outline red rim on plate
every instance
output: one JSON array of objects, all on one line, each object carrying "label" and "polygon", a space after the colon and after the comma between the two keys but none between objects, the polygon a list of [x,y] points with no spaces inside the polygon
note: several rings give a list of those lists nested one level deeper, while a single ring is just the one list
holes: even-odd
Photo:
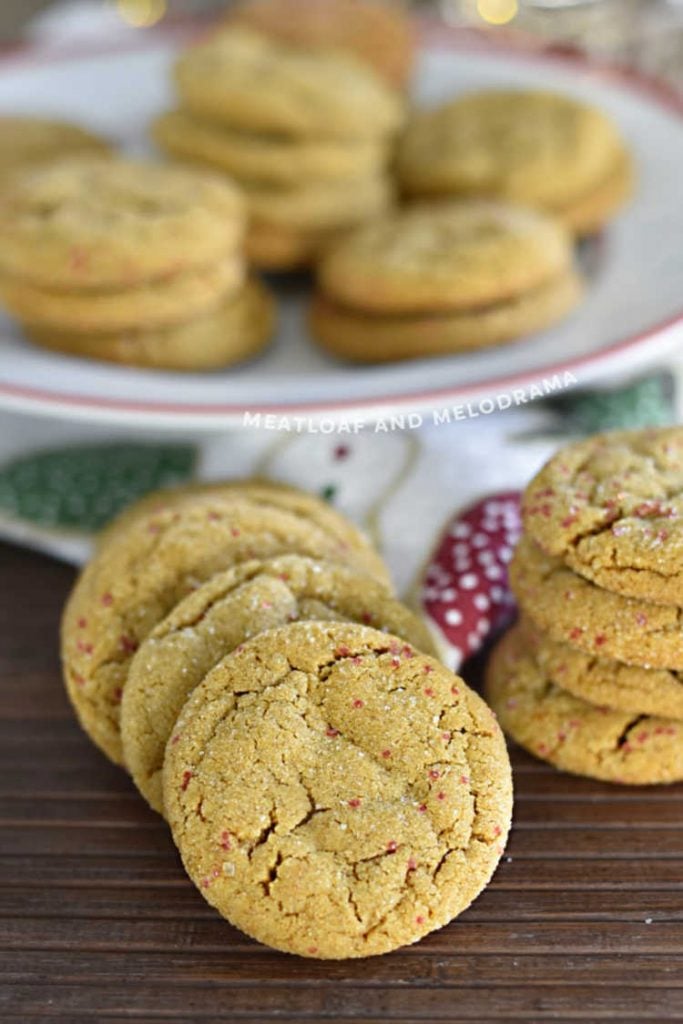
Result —
[{"label": "red rim on plate", "polygon": [[[6,407],[22,408],[35,414],[58,415],[67,411],[78,418],[87,414],[88,410],[98,410],[102,419],[120,422],[125,414],[161,419],[189,416],[201,426],[241,422],[245,413],[318,416],[326,414],[333,418],[355,410],[370,419],[390,408],[398,410],[426,410],[446,401],[473,401],[559,374],[597,371],[602,364],[610,365],[620,354],[636,350],[649,340],[667,336],[683,323],[682,307],[678,312],[644,330],[620,339],[597,352],[561,361],[539,369],[494,378],[484,382],[403,393],[391,396],[380,394],[364,398],[292,403],[211,403],[179,404],[171,402],[111,399],[74,393],[57,394],[40,388],[0,383],[0,396]],[[511,58],[565,67],[596,79],[610,81],[683,117],[683,96],[666,83],[629,68],[595,61],[577,51],[546,45],[512,33],[493,34],[485,30],[457,28],[435,20],[423,19],[422,39],[432,46],[469,52],[502,53]],[[140,33],[140,37],[117,45],[63,48],[55,51],[13,48],[0,55],[0,64],[48,64],[76,58],[144,50],[151,40],[186,40],[206,29],[204,19],[179,19]]]}]

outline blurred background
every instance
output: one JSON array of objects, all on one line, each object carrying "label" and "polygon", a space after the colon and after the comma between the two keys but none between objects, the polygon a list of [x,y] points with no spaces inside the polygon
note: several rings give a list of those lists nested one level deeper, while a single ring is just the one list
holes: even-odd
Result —
[{"label": "blurred background", "polygon": [[[662,76],[683,87],[683,0],[412,0],[412,8],[432,16],[439,16],[452,23],[490,27],[499,32],[521,31],[558,45],[576,47],[599,56],[636,66],[645,71]],[[3,0],[0,4],[0,41],[6,44],[15,42],[27,33],[39,40],[44,33],[54,39],[55,30],[79,34],[89,31],[101,31],[103,18],[126,25],[142,28],[156,23],[167,17],[209,13],[229,7],[229,0]]]}]

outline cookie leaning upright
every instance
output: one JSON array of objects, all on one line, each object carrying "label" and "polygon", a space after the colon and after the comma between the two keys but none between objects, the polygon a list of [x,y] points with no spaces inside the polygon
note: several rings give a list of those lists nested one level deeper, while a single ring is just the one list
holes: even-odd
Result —
[{"label": "cookie leaning upright", "polygon": [[566,770],[613,781],[646,784],[683,779],[682,715],[683,625],[680,567],[682,535],[677,524],[683,507],[683,428],[675,427],[597,435],[564,448],[532,480],[522,498],[525,531],[510,565],[510,583],[524,617],[514,634],[504,639],[491,662],[487,691],[505,729],[528,750]]},{"label": "cookie leaning upright", "polygon": [[456,676],[400,639],[363,626],[304,622],[264,633],[221,661],[195,690],[181,714],[164,760],[164,804],[186,869],[207,900],[236,926],[273,947],[308,957],[343,958],[376,955],[416,941],[462,912],[488,883],[502,853],[511,818],[512,793],[510,767],[502,734],[488,707]]},{"label": "cookie leaning upright", "polygon": [[318,289],[311,312],[311,329],[322,346],[341,356],[364,361],[377,361],[443,354],[501,343],[545,327],[564,316],[579,299],[582,287],[574,265],[570,238],[561,226],[540,213],[491,201],[462,201],[418,207],[391,214],[353,232],[328,250],[318,265]]},{"label": "cookie leaning upright", "polygon": [[123,694],[121,712],[121,730],[125,763],[140,791],[154,809],[162,813],[161,772],[165,747],[179,714],[189,695],[218,661],[247,640],[265,630],[300,620],[341,620],[362,623],[400,636],[426,654],[434,653],[433,641],[424,622],[394,598],[382,583],[337,563],[316,561],[297,555],[287,555],[274,559],[249,561],[216,575],[178,604],[141,645],[133,660]]},{"label": "cookie leaning upright", "polygon": [[571,97],[538,90],[490,90],[469,94],[428,110],[416,111],[407,127],[399,147],[398,173],[401,186],[409,195],[423,197],[446,196],[491,197],[515,202],[541,209],[561,220],[573,233],[582,236],[597,231],[613,218],[632,192],[633,162],[616,126],[606,114]]},{"label": "cookie leaning upright", "polygon": [[[114,358],[112,338],[137,343],[139,352],[131,345],[131,362],[162,366],[175,364],[157,343],[151,358],[145,356],[146,333],[166,332],[169,348],[173,353],[176,330],[182,337],[189,323],[194,325],[196,366],[206,365],[201,334],[213,330],[212,318],[223,317],[245,291],[245,271],[242,250],[245,217],[242,196],[228,181],[210,174],[119,159],[106,161],[81,158],[64,161],[31,171],[14,181],[1,198],[4,238],[0,262],[0,293],[6,308],[26,326],[27,333],[54,346],[100,358]],[[231,362],[231,341],[244,342],[226,335],[218,363]],[[261,291],[253,301],[269,310],[271,300]],[[262,345],[268,334],[260,327],[262,337],[253,339],[255,349]]]},{"label": "cookie leaning upright", "polygon": [[67,690],[84,730],[111,759],[120,763],[122,752],[119,725],[120,705],[131,659],[142,641],[179,601],[208,578],[241,562],[291,553],[358,566],[362,573],[363,559],[337,536],[302,513],[264,502],[251,501],[236,489],[222,494],[218,488],[175,501],[162,496],[159,508],[145,498],[141,514],[124,513],[122,527],[113,526],[81,575],[67,603],[62,623],[62,654]]},{"label": "cookie leaning upright", "polygon": [[388,170],[389,148],[403,120],[404,100],[361,61],[344,52],[293,45],[233,23],[181,55],[174,71],[181,108],[162,115],[153,126],[154,139],[171,157],[231,175],[245,191],[249,215],[247,251],[255,265],[276,269],[307,263],[332,234],[383,212],[390,204],[393,191]]}]

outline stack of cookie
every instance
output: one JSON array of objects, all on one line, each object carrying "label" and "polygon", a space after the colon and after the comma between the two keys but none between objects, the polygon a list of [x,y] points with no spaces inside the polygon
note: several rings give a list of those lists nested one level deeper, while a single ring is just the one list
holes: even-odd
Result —
[{"label": "stack of cookie", "polygon": [[313,302],[310,319],[312,335],[327,350],[346,359],[374,362],[440,355],[499,344],[542,329],[566,315],[581,297],[582,285],[574,266],[573,248],[567,230],[544,214],[494,201],[475,200],[418,206],[388,215],[347,235],[323,256],[318,267],[318,292]]},{"label": "stack of cookie", "polygon": [[62,161],[24,173],[2,195],[3,244],[0,253],[0,294],[6,309],[22,323],[29,337],[42,346],[77,355],[141,366],[177,369],[199,369],[225,365],[259,352],[269,338],[273,327],[272,300],[260,284],[246,278],[243,242],[245,216],[241,194],[225,180],[208,173],[114,159],[106,160],[85,157]]},{"label": "stack of cookie", "polygon": [[537,208],[559,219],[574,235],[581,237],[598,231],[613,218],[631,194],[634,174],[632,159],[616,126],[605,113],[567,96],[536,90],[490,90],[462,96],[429,110],[415,112],[399,145],[398,176],[403,193],[413,198],[458,197],[486,197],[506,200]]},{"label": "stack of cookie", "polygon": [[150,805],[166,815],[188,872],[206,899],[234,924],[263,942],[307,957],[342,958],[382,953],[420,938],[461,912],[488,883],[503,850],[511,815],[511,771],[501,732],[485,703],[431,656],[432,640],[424,623],[392,596],[385,567],[362,533],[315,496],[265,482],[247,481],[160,492],[135,505],[107,530],[71,595],[63,620],[63,661],[67,690],[84,730],[110,758],[125,765]]},{"label": "stack of cookie", "polygon": [[536,755],[568,771],[611,781],[634,784],[665,783],[683,779],[683,455],[683,427],[599,435],[569,447],[553,458],[529,484],[523,502],[525,532],[511,564],[511,581],[523,618],[494,652],[488,675],[488,693],[505,729],[522,745]]},{"label": "stack of cookie", "polygon": [[184,52],[176,65],[176,80],[181,107],[158,118],[152,130],[157,143],[174,158],[223,171],[239,183],[246,195],[250,220],[246,247],[253,263],[267,269],[286,269],[307,264],[332,235],[385,211],[393,199],[388,166],[392,141],[403,120],[403,99],[366,64],[349,54],[336,51],[298,48],[240,25],[224,28],[207,41]]}]

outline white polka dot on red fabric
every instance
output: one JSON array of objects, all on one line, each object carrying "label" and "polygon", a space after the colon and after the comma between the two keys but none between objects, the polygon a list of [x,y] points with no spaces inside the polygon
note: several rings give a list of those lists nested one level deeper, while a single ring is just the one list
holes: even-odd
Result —
[{"label": "white polka dot on red fabric", "polygon": [[460,585],[462,589],[469,590],[476,588],[479,582],[479,578],[475,573],[470,573],[463,576],[460,581]]},{"label": "white polka dot on red fabric", "polygon": [[444,617],[445,621],[450,625],[460,625],[464,619],[459,609],[451,608],[446,611]]},{"label": "white polka dot on red fabric", "polygon": [[476,608],[481,611],[487,611],[490,606],[490,601],[488,597],[483,593],[479,593],[473,598],[473,603]]},{"label": "white polka dot on red fabric", "polygon": [[458,538],[466,538],[470,536],[471,532],[471,528],[468,524],[464,523],[457,523],[452,531],[452,536]]}]

